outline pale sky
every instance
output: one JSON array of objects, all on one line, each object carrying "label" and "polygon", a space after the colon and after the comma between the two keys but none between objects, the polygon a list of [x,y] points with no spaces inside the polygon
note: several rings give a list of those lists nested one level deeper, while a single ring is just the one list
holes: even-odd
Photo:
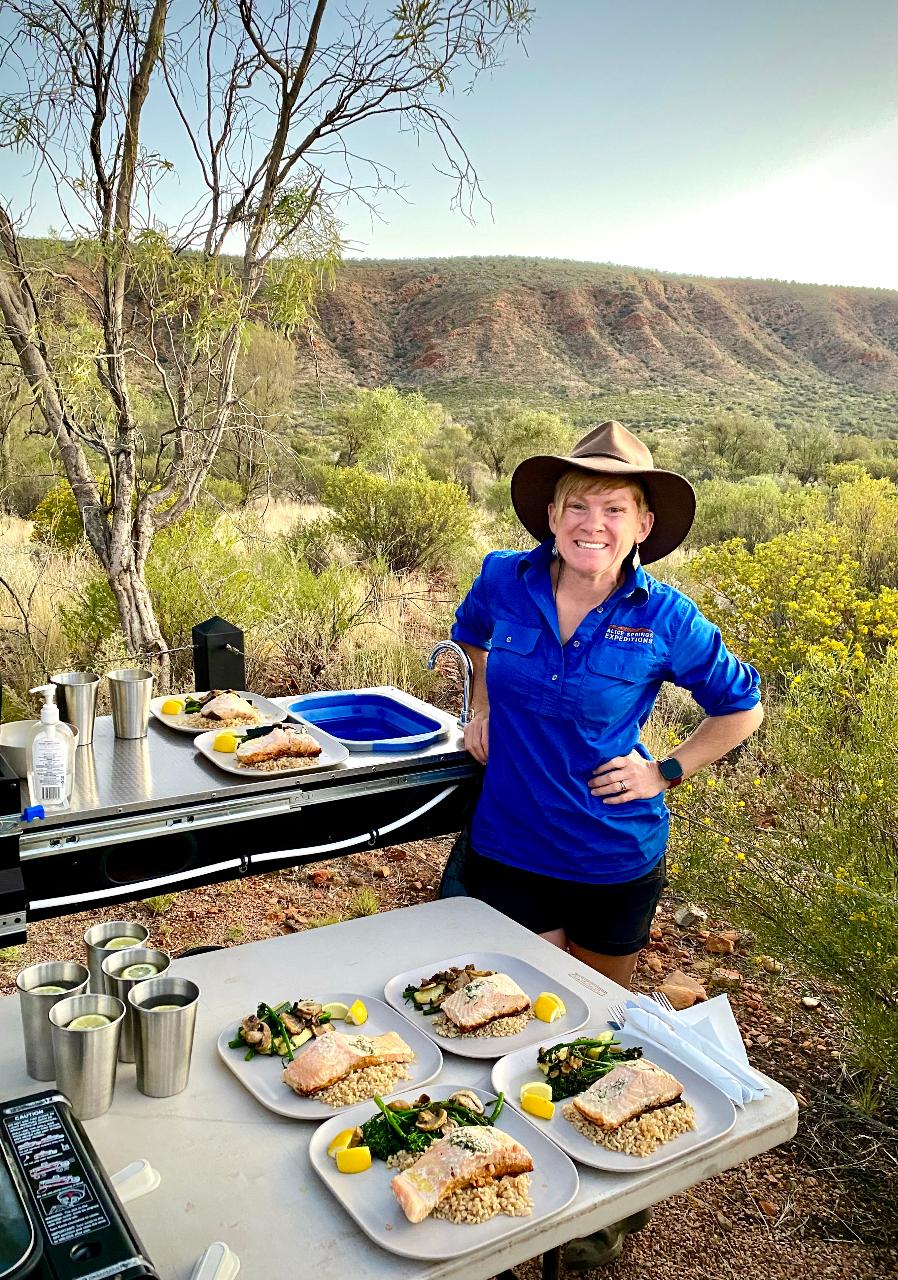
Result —
[{"label": "pale sky", "polygon": [[[882,0],[535,0],[536,16],[526,50],[511,48],[505,66],[479,82],[473,93],[446,98],[493,208],[479,204],[474,225],[449,208],[452,184],[434,171],[441,158],[432,142],[397,133],[394,121],[365,124],[353,138],[354,148],[395,168],[404,194],[382,196],[379,220],[357,205],[342,211],[350,258],[505,254],[605,261],[691,274],[763,277],[898,288],[898,1]],[[161,105],[151,115],[158,134],[146,143],[180,166],[185,156],[171,109]],[[36,233],[61,224],[47,190],[39,190],[29,229]],[[170,189],[173,203],[189,195],[189,184],[181,171]],[[19,193],[7,170],[2,193],[13,202]]]},{"label": "pale sky", "polygon": [[480,209],[475,227],[449,212],[446,184],[432,174],[413,145],[391,142],[390,155],[407,180],[406,207],[394,198],[384,201],[382,224],[356,214],[347,228],[364,257],[515,254],[614,262],[693,274],[765,277],[898,288],[898,4],[891,0],[653,0],[536,0],[537,16],[526,54],[514,51],[505,66],[458,106],[461,133],[469,145],[494,210]]}]

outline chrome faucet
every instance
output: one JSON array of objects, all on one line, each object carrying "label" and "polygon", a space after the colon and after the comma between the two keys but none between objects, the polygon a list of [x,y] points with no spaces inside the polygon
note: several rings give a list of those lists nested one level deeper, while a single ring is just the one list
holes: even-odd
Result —
[{"label": "chrome faucet", "polygon": [[428,659],[426,665],[431,671],[435,668],[437,659],[442,652],[447,651],[452,653],[458,661],[463,679],[463,689],[461,714],[457,722],[462,729],[470,722],[472,715],[470,708],[471,693],[473,681],[473,667],[469,656],[459,644],[452,640],[442,640],[435,646]]}]

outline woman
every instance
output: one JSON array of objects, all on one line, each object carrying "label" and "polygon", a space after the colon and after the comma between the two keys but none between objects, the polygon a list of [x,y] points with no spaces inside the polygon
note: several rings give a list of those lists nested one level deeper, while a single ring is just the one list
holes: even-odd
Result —
[{"label": "woman", "polygon": [[[669,825],[664,793],[741,743],[762,723],[758,673],[726,651],[719,632],[684,594],[646,574],[641,564],[658,560],[684,541],[695,515],[695,494],[687,479],[654,468],[650,451],[620,423],[606,421],[580,440],[569,457],[539,456],[523,461],[512,476],[512,502],[523,525],[540,543],[530,553],[492,552],[457,613],[453,634],[474,663],[473,718],[465,731],[465,747],[488,768],[471,827],[471,851],[464,874],[469,891],[622,985],[628,986],[666,881],[664,855]],[[690,690],[706,715],[697,729],[660,763],[638,741],[664,679]]]}]

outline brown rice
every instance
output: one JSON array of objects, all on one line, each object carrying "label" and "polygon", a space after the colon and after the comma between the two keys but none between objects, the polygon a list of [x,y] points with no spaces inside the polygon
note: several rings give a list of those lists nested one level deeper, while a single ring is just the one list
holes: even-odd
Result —
[{"label": "brown rice", "polygon": [[658,1146],[696,1128],[695,1113],[691,1104],[680,1102],[649,1111],[611,1131],[602,1130],[582,1115],[572,1103],[565,1104],[562,1113],[575,1129],[594,1144],[603,1146],[611,1151],[640,1157],[650,1155]]},{"label": "brown rice", "polygon": [[532,1009],[518,1015],[498,1019],[471,1032],[465,1032],[452,1023],[444,1014],[438,1014],[433,1017],[433,1029],[436,1034],[448,1038],[484,1038],[512,1036],[524,1030],[533,1016]]},{"label": "brown rice", "polygon": [[257,726],[265,722],[266,718],[256,711],[256,719],[250,720],[245,718],[229,717],[224,718],[214,717],[208,717],[202,713],[184,713],[176,717],[180,726],[205,730],[222,729],[244,729]]},{"label": "brown rice", "polygon": [[410,1076],[406,1063],[386,1063],[354,1071],[336,1083],[311,1095],[317,1101],[322,1101],[333,1107],[343,1107],[390,1092],[395,1083]]},{"label": "brown rice", "polygon": [[[530,1189],[530,1174],[501,1177],[484,1185],[461,1188],[447,1195],[432,1212],[430,1217],[447,1220],[456,1224],[472,1225],[488,1221],[499,1214],[515,1217],[529,1216],[533,1209],[533,1201]],[[389,1168],[401,1171],[412,1166],[419,1157],[409,1151],[402,1151],[389,1157],[387,1164]]]},{"label": "brown rice", "polygon": [[240,757],[235,754],[234,761],[235,765],[242,768],[257,770],[268,773],[286,772],[305,769],[315,766],[319,763],[319,756],[287,756],[250,763],[245,763]]}]

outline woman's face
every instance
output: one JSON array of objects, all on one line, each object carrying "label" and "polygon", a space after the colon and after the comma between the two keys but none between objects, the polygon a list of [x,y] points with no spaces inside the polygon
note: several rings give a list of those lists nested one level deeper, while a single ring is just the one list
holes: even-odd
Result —
[{"label": "woman's face", "polygon": [[641,543],[651,530],[654,518],[652,512],[641,514],[636,497],[626,484],[617,488],[571,494],[560,512],[552,502],[549,506],[549,525],[555,536],[558,554],[567,566],[576,572],[592,577],[616,576],[635,543]]}]

